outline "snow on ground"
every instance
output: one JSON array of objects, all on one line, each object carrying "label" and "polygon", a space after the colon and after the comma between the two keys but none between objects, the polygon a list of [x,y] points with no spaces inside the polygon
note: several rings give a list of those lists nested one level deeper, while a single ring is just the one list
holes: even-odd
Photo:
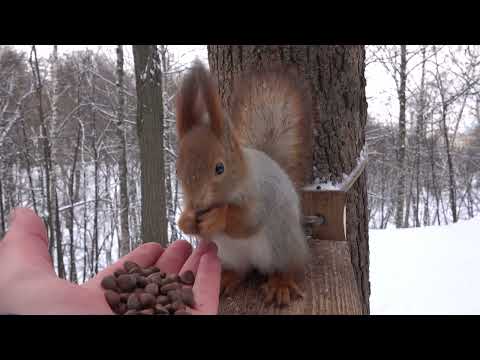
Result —
[{"label": "snow on ground", "polygon": [[403,229],[369,230],[370,242],[371,315],[459,315],[480,314],[480,217],[474,219],[444,226],[437,226]]}]

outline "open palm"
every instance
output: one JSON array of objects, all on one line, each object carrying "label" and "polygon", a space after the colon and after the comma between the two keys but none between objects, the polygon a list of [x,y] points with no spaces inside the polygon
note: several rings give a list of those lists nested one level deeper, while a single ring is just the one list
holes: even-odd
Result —
[{"label": "open palm", "polygon": [[179,273],[190,270],[197,274],[193,288],[196,304],[195,309],[191,309],[192,314],[216,314],[218,310],[220,279],[221,269],[214,244],[203,241],[194,251],[188,241],[178,240],[166,249],[155,243],[145,243],[98,274],[92,279],[80,286],[57,277],[48,250],[46,230],[42,220],[29,209],[16,209],[12,226],[0,244],[0,313],[21,314],[113,314],[104,297],[104,293],[100,285],[102,278],[122,267],[125,261],[132,261],[143,267],[156,266],[166,273]]}]

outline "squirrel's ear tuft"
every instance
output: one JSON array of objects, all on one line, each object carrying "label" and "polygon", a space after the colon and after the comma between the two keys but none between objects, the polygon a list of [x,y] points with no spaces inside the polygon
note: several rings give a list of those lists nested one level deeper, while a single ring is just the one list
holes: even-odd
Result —
[{"label": "squirrel's ear tuft", "polygon": [[178,137],[181,138],[199,121],[201,114],[199,114],[197,108],[199,89],[197,80],[193,72],[188,72],[185,76],[176,97],[176,124]]},{"label": "squirrel's ear tuft", "polygon": [[176,106],[177,118],[177,132],[180,138],[182,137],[197,124],[200,124],[205,110],[208,112],[210,122],[209,126],[216,136],[221,137],[223,133],[223,114],[219,97],[217,91],[217,87],[209,72],[199,60],[196,60],[190,70],[186,75],[180,90],[177,96]]},{"label": "squirrel's ear tuft", "polygon": [[217,86],[213,78],[206,68],[198,61],[196,61],[194,67],[197,76],[204,105],[208,113],[210,122],[209,126],[214,134],[219,138],[221,138],[223,134],[223,124],[224,122],[222,109]]}]

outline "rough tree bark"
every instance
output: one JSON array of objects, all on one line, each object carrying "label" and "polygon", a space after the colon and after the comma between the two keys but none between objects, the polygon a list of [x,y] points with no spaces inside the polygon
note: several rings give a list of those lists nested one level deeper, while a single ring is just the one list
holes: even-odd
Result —
[{"label": "rough tree bark", "polygon": [[137,104],[137,127],[140,150],[141,175],[142,221],[142,242],[158,242],[164,246],[168,245],[166,213],[163,135],[162,75],[160,59],[156,45],[133,45],[133,51],[136,82]]},{"label": "rough tree bark", "polygon": [[[174,169],[175,159],[168,151],[164,151],[165,156],[164,160],[165,162],[166,192],[167,214],[167,218],[170,230],[170,243],[174,242],[178,238],[176,226],[176,215],[175,211],[174,198],[176,194],[174,195],[172,187],[172,179],[171,175]],[[167,46],[163,45],[160,45],[160,53],[162,65],[162,72],[163,76],[162,81],[162,94],[165,114],[164,115],[164,133],[165,147],[170,149],[173,148],[174,141],[173,136],[175,129],[174,122],[168,122],[168,110],[167,73],[170,68]]]},{"label": "rough tree bark", "polygon": [[3,191],[2,180],[0,176],[0,230],[2,238],[5,233],[5,219],[3,201]]},{"label": "rough tree bark", "polygon": [[121,232],[119,248],[120,250],[120,256],[122,257],[130,252],[129,216],[129,210],[128,187],[127,181],[128,177],[127,164],[126,141],[126,136],[124,120],[125,118],[125,95],[123,91],[124,81],[124,65],[123,46],[118,44],[117,49],[117,96],[118,100],[117,117],[117,132],[120,143],[119,169],[120,179],[120,226]]},{"label": "rough tree bark", "polygon": [[406,108],[406,77],[407,79],[406,66],[407,62],[406,55],[406,45],[401,45],[400,48],[401,55],[399,76],[400,80],[400,85],[398,90],[399,108],[399,127],[398,150],[397,164],[398,170],[397,195],[396,204],[395,224],[397,228],[403,227],[404,206],[405,198],[405,164],[406,142],[406,118],[405,114]]},{"label": "rough tree bark", "polygon": [[[234,76],[253,70],[267,69],[279,64],[287,64],[297,67],[309,86],[309,96],[313,101],[313,165],[309,172],[309,180],[318,179],[322,181],[330,180],[340,182],[343,175],[351,173],[365,144],[365,128],[367,116],[366,109],[364,68],[365,51],[363,46],[282,46],[208,45],[209,64],[218,81],[220,95],[225,108],[229,110],[234,82]],[[369,314],[369,296],[370,292],[369,275],[368,222],[366,175],[362,174],[347,195],[347,220],[346,224],[347,236],[350,247],[351,260],[360,293],[364,314]]]}]

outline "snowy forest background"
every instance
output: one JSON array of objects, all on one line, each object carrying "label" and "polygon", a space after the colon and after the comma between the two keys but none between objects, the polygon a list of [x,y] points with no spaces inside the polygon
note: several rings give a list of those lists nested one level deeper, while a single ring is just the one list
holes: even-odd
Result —
[{"label": "snowy forest background", "polygon": [[[0,238],[8,228],[8,213],[15,207],[30,207],[43,217],[49,229],[50,249],[57,271],[61,277],[81,283],[141,243],[141,186],[139,148],[136,125],[137,98],[131,46],[102,46],[66,51],[63,46],[0,46]],[[373,229],[416,227],[448,224],[475,217],[480,210],[480,46],[383,46],[367,46],[367,98],[369,106],[367,130],[369,227]],[[181,191],[176,180],[174,166],[176,150],[174,96],[183,73],[195,55],[208,65],[205,47],[196,46],[187,54],[177,46],[157,45],[163,93],[165,184],[166,211],[169,242],[184,237],[176,226],[176,218],[181,208]]]}]

